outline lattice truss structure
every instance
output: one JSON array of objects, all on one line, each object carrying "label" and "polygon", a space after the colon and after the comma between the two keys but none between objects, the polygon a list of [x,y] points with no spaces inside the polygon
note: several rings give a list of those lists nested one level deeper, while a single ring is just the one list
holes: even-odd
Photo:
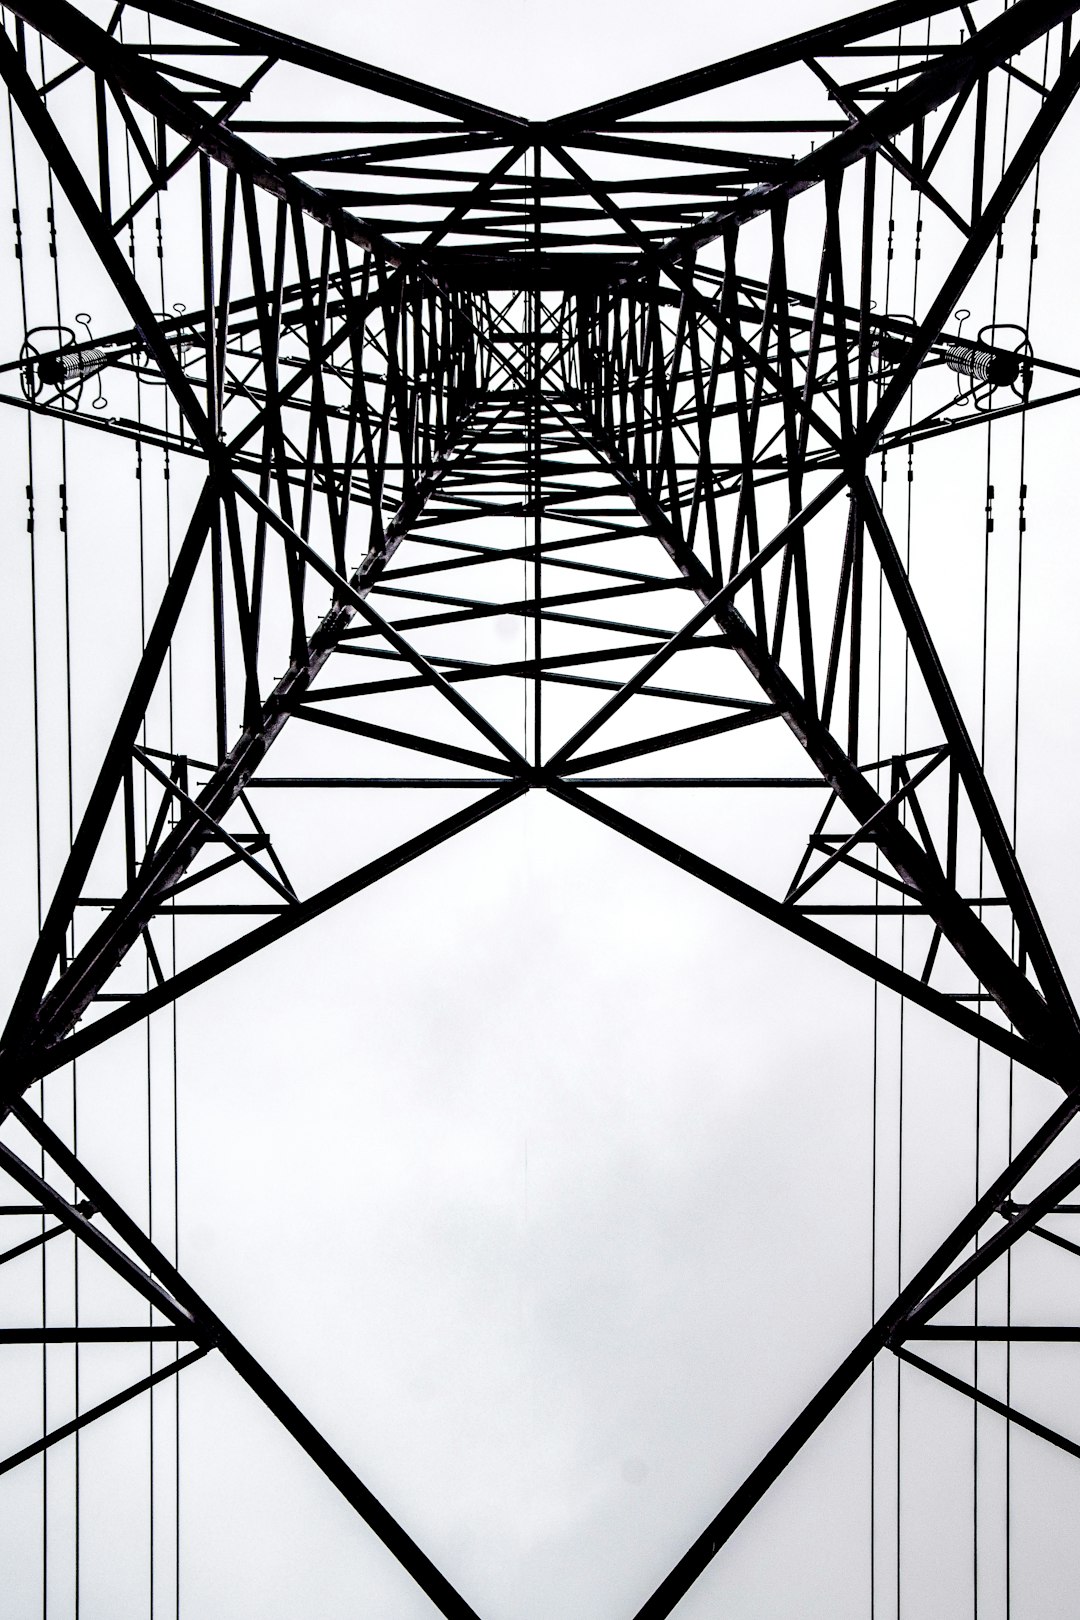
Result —
[{"label": "lattice truss structure", "polygon": [[[994,1077],[1023,1072],[1041,1100],[1035,1132],[997,1162],[968,1213],[881,1299],[874,1323],[701,1533],[697,1524],[636,1620],[670,1615],[799,1450],[875,1362],[898,1356],[1017,1427],[1080,1457],[1067,1426],[1016,1407],[1006,1384],[923,1341],[1078,1341],[1080,1326],[971,1317],[971,1298],[1045,1239],[1078,1255],[1066,1221],[1080,1161],[1062,1147],[1077,1110],[1078,1016],[1017,859],[1008,726],[987,717],[969,645],[940,656],[912,581],[904,507],[916,447],[946,438],[975,480],[989,423],[1022,428],[1039,408],[1080,394],[1080,374],[1029,337],[1040,163],[1080,85],[1071,3],[894,4],[564,117],[533,123],[184,0],[94,8],[25,0],[6,8],[0,64],[10,98],[15,245],[0,389],[15,439],[29,423],[38,472],[30,544],[74,445],[91,439],[128,472],[114,520],[145,524],[140,625],[115,628],[108,741],[79,765],[64,847],[44,850],[40,928],[5,1027],[2,1074],[5,1262],[65,1246],[114,1283],[112,1316],[88,1326],[12,1286],[1,1341],[79,1360],[82,1381],[0,1465],[13,1472],[211,1353],[232,1365],[448,1620],[475,1620],[474,1608],[339,1454],[83,1159],[65,1119],[45,1117],[41,1084],[255,953],[537,788],[692,874],[977,1042]],[[130,1383],[94,1383],[92,1345],[150,1343],[151,1367]],[[42,771],[62,767],[62,697],[41,674]],[[401,841],[363,810],[385,788],[402,795]],[[44,665],[61,619],[36,625]]]}]

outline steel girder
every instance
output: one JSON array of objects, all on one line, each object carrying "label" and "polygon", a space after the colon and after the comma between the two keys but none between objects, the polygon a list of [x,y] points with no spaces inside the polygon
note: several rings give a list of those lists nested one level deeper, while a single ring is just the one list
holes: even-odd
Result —
[{"label": "steel girder", "polygon": [[[665,1617],[844,1394],[885,1347],[1069,1451],[1076,1444],[925,1362],[906,1343],[955,1331],[930,1319],[1080,1186],[1080,1163],[1050,1176],[1046,1157],[1076,1116],[1077,1015],[868,470],[871,458],[1080,393],[1076,370],[989,337],[965,342],[945,326],[1031,178],[1080,83],[1069,6],[1022,0],[981,27],[965,7],[898,3],[566,117],[531,123],[182,0],[127,8],[186,30],[181,44],[121,37],[63,1],[21,2],[13,35],[0,34],[0,66],[20,118],[94,254],[116,318],[103,339],[55,328],[8,361],[9,405],[206,467],[152,627],[9,1020],[2,1055],[2,1103],[52,1162],[45,1177],[4,1146],[2,1167],[57,1224],[117,1272],[166,1321],[143,1331],[194,1349],[77,1420],[82,1427],[215,1349],[233,1365],[447,1617],[474,1616],[471,1607],[27,1099],[35,1082],[533,788],[545,789],[1058,1084],[1067,1097],[927,1260],[639,1611],[638,1620]],[[259,790],[403,787],[460,790],[466,806],[327,884],[302,886],[254,804]],[[781,858],[790,879],[770,893],[615,808],[624,788],[826,790],[826,808]],[[872,307],[886,170],[902,178],[954,243],[929,270],[933,291],[911,316]],[[920,682],[924,734],[879,758],[866,757],[865,620],[873,572]],[[206,670],[210,718],[201,748],[151,743],[164,669],[205,578],[211,604]],[[134,267],[134,236],[186,185],[200,269],[198,308],[164,314]],[[441,775],[265,775],[264,761],[290,719],[335,749],[342,736],[438,761]],[[409,118],[246,118],[280,63],[412,108]],[[819,104],[778,120],[682,116],[679,103],[803,63]],[[195,915],[215,917],[229,936],[167,972],[154,929]],[[921,971],[867,947],[864,920],[900,914],[924,931]],[[727,776],[697,768],[667,777],[616,774],[629,763],[725,740]],[[993,178],[987,119],[1000,86],[1025,98],[1022,124]],[[897,426],[901,406],[951,371],[971,377],[977,415],[946,393]],[[529,689],[532,738],[518,748],[492,691]],[[518,657],[493,657],[485,631],[507,618],[532,635]],[[42,37],[61,54],[51,78],[36,76],[29,41]],[[391,714],[398,695],[423,699],[423,731]],[[108,417],[82,406],[90,383],[124,402]],[[142,178],[122,207],[120,139]],[[892,31],[925,21],[926,43],[897,49]],[[483,535],[517,517],[528,523],[524,542]],[[88,179],[75,148],[93,132],[98,172]],[[69,1424],[0,1465],[12,1467],[73,1431]],[[121,974],[141,952],[149,983],[133,992]],[[655,728],[669,705],[710,718]],[[1054,1340],[1070,1329],[982,1329]],[[929,37],[961,16],[960,44]],[[827,136],[798,158],[777,144]],[[1021,1180],[1043,1175],[1038,1191],[1015,1203]],[[507,565],[525,568],[526,588],[506,586]]]}]

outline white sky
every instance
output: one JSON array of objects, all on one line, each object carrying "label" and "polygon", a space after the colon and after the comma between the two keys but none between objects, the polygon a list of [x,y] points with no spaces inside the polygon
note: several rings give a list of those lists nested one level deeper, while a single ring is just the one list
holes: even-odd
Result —
[{"label": "white sky", "polygon": [[[872,992],[866,982],[537,793],[205,989],[180,1009],[182,1259],[196,1283],[487,1620],[626,1620],[869,1321]],[[622,0],[400,0],[386,7],[260,0],[258,20],[512,111],[538,115],[566,110],[841,15],[846,6]],[[184,1620],[419,1620],[435,1612],[229,1372],[208,1360],[184,1380]],[[862,1620],[868,1613],[868,1389],[853,1394],[678,1611],[678,1620]],[[1029,713],[1030,855],[1037,890],[1067,965],[1077,957],[1072,815],[1055,760],[1074,757],[1080,722],[1073,698],[1077,572],[1067,485],[1074,416],[1043,424],[1034,463],[1033,668],[1057,679],[1054,714]],[[905,1411],[905,1617],[970,1613],[969,1413],[959,1398],[919,1385]],[[974,1064],[969,1043],[914,1012],[907,1022],[910,1252],[926,1249],[970,1201]],[[146,1419],[132,1408],[83,1447],[99,1485],[84,1505],[84,1620],[147,1614],[146,1525],[139,1515]],[[1069,1460],[1016,1440],[1016,1620],[1065,1620],[1075,1614],[1077,1472]],[[140,1031],[85,1066],[95,1089],[84,1155],[137,1208],[144,1191],[134,1125],[145,1084]],[[0,1617],[36,1614],[34,1492],[0,1481],[0,1548],[13,1577]],[[1072,261],[1050,241],[1042,331],[1074,357],[1076,332],[1060,332]],[[984,1560],[1000,1574],[1000,1434],[987,1427]],[[4,516],[19,538],[23,421],[0,417],[11,466]],[[928,545],[941,543],[934,510],[950,500],[950,457],[942,453],[921,488]],[[1047,1379],[1067,1432],[1070,1362],[1024,1374],[1034,1400]],[[101,505],[110,492],[91,451],[72,451],[83,501]],[[1076,208],[1064,163],[1046,212]],[[1034,1118],[1051,1096],[1025,1081],[1019,1106]],[[988,1582],[981,1619],[1002,1615],[1000,1587]],[[1036,1274],[1036,1290],[1075,1281],[1066,1270]],[[54,1613],[67,1615],[67,1576],[56,1573]],[[993,1066],[993,1120],[1001,1126],[1001,1067]],[[966,520],[980,521],[979,472],[973,478]],[[12,881],[25,899],[24,856],[13,857]]]}]

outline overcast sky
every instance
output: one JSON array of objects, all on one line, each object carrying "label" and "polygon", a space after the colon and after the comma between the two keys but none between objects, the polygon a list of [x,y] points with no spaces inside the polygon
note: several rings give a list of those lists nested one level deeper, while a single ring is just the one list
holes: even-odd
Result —
[{"label": "overcast sky", "polygon": [[[867,982],[538,792],[202,990],[179,1010],[181,1261],[199,1287],[486,1620],[627,1620],[870,1321],[872,993]],[[728,7],[697,0],[399,0],[392,6],[257,0],[258,20],[517,113],[554,114],[843,14],[847,6],[774,0]],[[210,1358],[183,1378],[182,1569],[184,1620],[425,1620],[434,1610],[227,1368]],[[864,1620],[869,1613],[869,1384],[863,1381],[677,1611],[682,1620]],[[1077,554],[1070,483],[1076,405],[1033,427],[1023,854],[1066,967],[1080,967],[1074,832]],[[926,1620],[971,1613],[970,1409],[957,1396],[919,1383],[905,1399],[903,1615]],[[922,1255],[972,1200],[974,1065],[971,1043],[908,1012],[906,1253]],[[131,1406],[84,1441],[82,1620],[147,1616],[146,1410]],[[1015,1440],[1015,1620],[1064,1620],[1075,1615],[1080,1468],[1023,1436]],[[145,1201],[145,1038],[136,1030],[87,1062],[81,1150],[103,1179],[139,1210]],[[1075,180],[1064,161],[1048,167],[1038,350],[1076,360],[1072,320]],[[21,1475],[0,1482],[0,1617],[39,1613],[39,1485]],[[15,900],[3,982],[13,984],[33,923],[26,697],[12,712],[11,836],[4,867]],[[919,485],[924,557],[946,543],[941,510],[980,535],[984,473],[975,454],[941,450]],[[1,415],[12,645],[26,653],[24,419]],[[72,438],[70,482],[90,539],[105,545],[115,461]],[[1023,1387],[1044,1418],[1078,1436],[1068,1355],[1042,1350]],[[1029,1276],[1031,1320],[1076,1283],[1065,1259],[1034,1255]],[[987,1509],[982,1620],[1003,1616],[999,1515]],[[1018,1130],[1050,1110],[1049,1085],[1018,1077]],[[105,638],[82,635],[80,655],[107,667],[117,693],[130,670]],[[1000,1503],[1001,1431],[986,1425],[987,1502]],[[51,1614],[70,1614],[70,1564],[54,1549]],[[882,1513],[892,1514],[895,1461],[886,1435],[880,1452]],[[1004,1066],[991,1064],[993,1123],[1004,1148]],[[27,1437],[25,1408],[0,1420],[13,1446]],[[397,813],[384,796],[364,812],[388,829]],[[33,1302],[33,1277],[4,1315],[14,1322]],[[895,1589],[879,1574],[880,1615],[896,1614]],[[3,328],[13,355],[22,337],[10,300]],[[54,1485],[55,1545],[71,1531]],[[157,1480],[161,1522],[171,1514],[171,1477]],[[155,1036],[158,1084],[166,1083],[165,1039]],[[162,1402],[160,1454],[168,1458],[169,1408]],[[104,735],[89,725],[82,744],[90,758]],[[142,1364],[115,1358],[104,1382]]]}]

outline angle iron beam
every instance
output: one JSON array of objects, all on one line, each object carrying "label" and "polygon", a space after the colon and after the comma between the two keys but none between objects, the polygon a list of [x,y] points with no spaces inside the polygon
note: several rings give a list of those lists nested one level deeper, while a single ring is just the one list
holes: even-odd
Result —
[{"label": "angle iron beam", "polygon": [[[1060,1084],[1072,1084],[1071,1032],[1051,1011],[1026,976],[971,909],[966,907],[897,816],[880,817],[882,802],[879,794],[825,726],[730,599],[719,598],[715,610],[716,621],[771,703],[775,704],[794,735],[861,826],[877,817],[873,837],[890,864],[920,896],[952,944],[1042,1058],[1034,1065],[1046,1073],[1045,1062]],[[674,530],[665,511],[628,468],[622,465],[597,422],[589,424],[593,442],[652,531],[704,604],[716,595],[704,565]]]},{"label": "angle iron beam", "polygon": [[255,53],[267,55],[418,106],[447,115],[466,126],[501,129],[513,134],[527,126],[527,120],[444,90],[362,62],[335,51],[202,4],[195,0],[138,0],[134,8],[231,42]]},{"label": "angle iron beam", "polygon": [[[1050,1079],[1058,1077],[1044,1054],[1013,1032],[995,1023],[843,936],[815,922],[803,911],[789,906],[620,811],[581,788],[635,787],[640,785],[632,779],[609,781],[603,777],[579,781],[571,778],[547,782],[547,790],[608,827],[793,934],[982,1042]],[[795,779],[791,786],[828,785]],[[663,786],[677,785],[672,779],[659,779]],[[716,779],[728,786],[728,779]]]},{"label": "angle iron beam", "polygon": [[635,1615],[634,1620],[666,1620],[736,1530],[884,1348],[907,1313],[968,1246],[1009,1193],[1040,1160],[1080,1110],[1080,1102],[1075,1093],[1062,1102],[891,1303],[754,1468]]},{"label": "angle iron beam", "polygon": [[669,245],[669,252],[680,253],[697,248],[721,235],[727,225],[743,223],[773,208],[779,200],[796,196],[873,153],[885,142],[959,94],[972,81],[1026,47],[1080,10],[1080,0],[1017,0],[1015,4],[947,56],[939,58],[902,89],[888,94],[875,108],[850,127],[797,161],[787,177],[756,188],[694,229],[675,233]]},{"label": "angle iron beam", "polygon": [[[357,612],[351,601],[339,601],[331,607],[311,636],[303,658],[294,661],[265,701],[258,726],[247,727],[197,798],[201,817],[183,815],[148,867],[140,872],[117,911],[107,918],[66,969],[33,1016],[33,1030],[28,1034],[16,1025],[23,1050],[15,1065],[20,1088],[27,1083],[25,1047],[52,1045],[76,1022],[152,917],[158,893],[172,887],[206,842],[208,823],[219,822],[259,766],[290,714],[292,700],[310,684]],[[408,532],[409,526],[472,431],[467,420],[461,428],[461,440],[450,446],[416,486],[412,500],[394,515],[380,549],[368,552],[352,576],[350,586],[358,595],[367,593]],[[69,922],[83,868],[87,868],[112,801],[110,794],[102,815],[101,806],[79,850],[80,858],[64,888],[64,904],[54,903],[60,937]],[[10,1100],[11,1090],[5,1085],[0,1104]],[[168,623],[161,638],[167,646]],[[30,1016],[25,1002],[19,1011]],[[132,700],[140,715],[143,705]],[[156,648],[163,660],[165,648]]]},{"label": "angle iron beam", "polygon": [[957,9],[953,0],[893,0],[886,4],[752,50],[714,64],[679,75],[573,112],[551,121],[557,129],[580,125],[595,129],[610,127],[620,120],[788,66],[803,62],[807,55],[822,54],[888,30],[896,29]]},{"label": "angle iron beam", "polygon": [[451,816],[293,906],[276,911],[270,920],[190,965],[88,1025],[50,1043],[34,1047],[20,1062],[11,1064],[4,1078],[5,1090],[0,1100],[3,1105],[38,1079],[108,1041],[112,1037],[284,937],[526,793],[528,784],[518,779],[488,793],[479,802]]},{"label": "angle iron beam", "polygon": [[899,1360],[932,1377],[947,1387],[966,1396],[975,1403],[1003,1418],[1010,1424],[1022,1429],[1046,1441],[1075,1458],[1080,1458],[1080,1445],[1008,1404],[997,1399],[984,1390],[955,1376],[903,1347],[894,1347],[894,1353]]},{"label": "angle iron beam", "polygon": [[[333,202],[329,195],[299,179],[204,113],[164,78],[151,63],[100,28],[66,0],[18,0],[10,9],[23,21],[97,73],[206,154],[281,200],[293,202],[320,224],[340,231],[358,247],[378,253],[387,263],[398,264],[415,258],[415,251],[391,240],[373,222],[361,221]],[[5,55],[16,50],[4,36]],[[31,91],[40,108],[40,98],[31,83]]]},{"label": "angle iron beam", "polygon": [[477,1614],[331,1444],[168,1259],[68,1147],[32,1109],[20,1101],[15,1110],[20,1122],[58,1167],[79,1188],[158,1283],[181,1302],[192,1318],[204,1324],[214,1348],[256,1395],[417,1583],[447,1620],[478,1620]]},{"label": "angle iron beam", "polygon": [[46,1433],[36,1441],[0,1460],[0,1475],[6,1474],[43,1453],[54,1445],[78,1433],[98,1420],[178,1374],[201,1359],[209,1353],[210,1345],[200,1345],[180,1358],[164,1366],[115,1395],[80,1412],[79,1416]]}]

